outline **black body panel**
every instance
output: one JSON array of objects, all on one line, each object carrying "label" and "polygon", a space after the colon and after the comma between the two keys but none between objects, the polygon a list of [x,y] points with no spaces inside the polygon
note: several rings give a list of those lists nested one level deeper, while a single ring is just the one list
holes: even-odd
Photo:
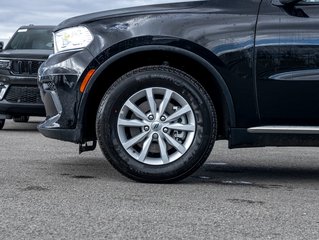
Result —
[{"label": "black body panel", "polygon": [[265,0],[262,5],[257,28],[256,41],[257,64],[256,72],[259,106],[262,124],[310,125],[315,126],[319,125],[319,105],[315,103],[319,102],[318,88],[319,89],[319,22],[319,5],[298,5],[287,8],[272,5],[270,0]]},{"label": "black body panel", "polygon": [[[301,145],[318,146],[319,135],[304,136],[298,135],[253,134],[246,132],[248,128],[267,124],[276,125],[294,125],[317,126],[319,122],[318,96],[316,92],[319,86],[318,57],[318,5],[301,3],[296,5],[284,6],[276,6],[272,0],[248,0],[244,2],[239,0],[228,1],[220,0],[212,0],[150,6],[102,12],[73,18],[65,21],[56,28],[56,32],[70,27],[85,26],[94,37],[93,41],[84,49],[54,54],[40,69],[39,85],[46,108],[48,120],[39,126],[39,130],[48,137],[79,143],[95,140],[95,106],[99,103],[101,91],[105,91],[121,74],[140,66],[138,62],[145,57],[146,64],[160,64],[164,62],[188,70],[192,76],[201,76],[195,69],[190,69],[188,65],[184,66],[187,60],[207,74],[199,81],[205,87],[213,99],[216,94],[221,106],[219,114],[224,116],[221,120],[226,129],[219,138],[229,139],[230,147]],[[82,94],[79,90],[85,76],[92,68],[96,71]],[[136,56],[139,61],[134,61]]]},{"label": "black body panel", "polygon": [[[258,119],[253,74],[254,36],[255,26],[260,0],[248,0],[244,6],[241,1],[235,1],[231,4],[219,1],[202,1],[187,3],[160,5],[153,7],[142,7],[141,10],[131,9],[124,10],[126,14],[117,14],[123,10],[95,14],[71,19],[64,22],[58,26],[56,30],[81,24],[87,27],[94,36],[94,40],[83,53],[71,52],[57,54],[48,60],[41,70],[41,76],[40,83],[55,71],[59,71],[62,77],[72,74],[80,76],[74,87],[70,89],[68,96],[75,95],[85,75],[90,68],[95,68],[97,71],[87,90],[93,85],[94,79],[98,79],[97,72],[102,72],[107,66],[108,60],[127,50],[143,46],[154,46],[173,47],[178,50],[184,50],[208,63],[220,76],[226,87],[224,95],[234,100],[235,108],[242,108],[246,112],[238,112],[236,116],[232,116],[234,122],[233,126],[238,125],[243,127],[252,126]],[[80,125],[86,106],[86,102],[81,101],[81,105],[74,110]],[[57,121],[60,128],[67,129],[66,121]],[[69,65],[76,65],[77,73],[69,72]],[[229,112],[234,113],[234,107],[231,99],[230,101]],[[87,55],[85,61],[81,60],[81,54]],[[238,87],[241,91],[230,91]],[[87,50],[91,55],[90,57],[86,52]],[[243,93],[247,98],[242,98]]]}]

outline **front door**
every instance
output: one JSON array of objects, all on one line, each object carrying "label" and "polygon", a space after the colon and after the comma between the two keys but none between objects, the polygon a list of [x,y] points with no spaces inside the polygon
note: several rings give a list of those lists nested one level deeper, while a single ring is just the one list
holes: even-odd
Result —
[{"label": "front door", "polygon": [[319,0],[305,0],[300,2],[295,5],[287,6],[280,5],[279,0],[263,0],[257,25],[256,32],[256,82],[260,120],[262,125],[286,125],[319,126]]}]

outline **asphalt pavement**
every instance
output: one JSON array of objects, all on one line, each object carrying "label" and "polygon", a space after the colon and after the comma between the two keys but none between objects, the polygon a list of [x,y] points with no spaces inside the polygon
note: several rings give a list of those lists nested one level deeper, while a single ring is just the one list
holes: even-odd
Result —
[{"label": "asphalt pavement", "polygon": [[37,132],[36,127],[41,118],[31,118],[31,123],[24,124],[7,121],[4,129],[0,131],[0,162],[1,166],[0,185],[0,239],[159,239],[312,239],[319,239],[319,148],[267,148],[228,150],[226,141],[218,142],[205,165],[192,176],[177,184],[145,184],[133,182],[117,173],[105,159],[99,149],[78,155],[78,145],[45,138]]}]

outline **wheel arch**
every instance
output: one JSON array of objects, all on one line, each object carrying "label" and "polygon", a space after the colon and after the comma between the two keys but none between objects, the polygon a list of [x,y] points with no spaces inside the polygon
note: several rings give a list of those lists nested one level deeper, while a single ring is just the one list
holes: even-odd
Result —
[{"label": "wheel arch", "polygon": [[[84,91],[79,107],[78,116],[78,123],[85,127],[82,131],[83,142],[96,139],[95,132],[95,125],[96,113],[100,102],[105,92],[120,76],[133,69],[147,65],[162,64],[171,66],[186,72],[194,77],[206,90],[214,102],[218,114],[219,130],[219,138],[227,138],[229,133],[228,129],[235,126],[235,113],[234,106],[230,92],[224,79],[215,66],[221,66],[222,64],[220,60],[208,50],[196,44],[186,40],[168,38],[168,39],[161,38],[149,43],[139,41],[145,45],[132,46],[131,42],[125,45],[125,43],[118,43],[122,46],[130,46],[129,48],[118,52],[114,54],[102,63],[98,68]],[[113,51],[107,50],[100,55],[108,54]],[[120,49],[119,46],[113,46],[112,49]],[[121,71],[113,71],[117,69]],[[197,71],[189,69],[196,69]]]}]

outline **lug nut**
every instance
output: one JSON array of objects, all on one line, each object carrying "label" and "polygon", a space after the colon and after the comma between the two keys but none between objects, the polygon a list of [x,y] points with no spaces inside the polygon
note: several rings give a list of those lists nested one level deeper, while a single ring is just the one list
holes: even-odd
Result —
[{"label": "lug nut", "polygon": [[150,120],[154,120],[154,116],[152,115],[151,115],[147,118]]},{"label": "lug nut", "polygon": [[165,116],[161,116],[160,120],[163,121],[167,120],[166,119],[166,117]]},{"label": "lug nut", "polygon": [[149,129],[149,126],[145,126],[144,129],[145,131],[149,131],[150,127]]},{"label": "lug nut", "polygon": [[163,131],[165,133],[169,132],[168,131],[168,128],[164,128]]},{"label": "lug nut", "polygon": [[154,139],[158,139],[159,135],[156,133],[154,133],[153,136]]}]

